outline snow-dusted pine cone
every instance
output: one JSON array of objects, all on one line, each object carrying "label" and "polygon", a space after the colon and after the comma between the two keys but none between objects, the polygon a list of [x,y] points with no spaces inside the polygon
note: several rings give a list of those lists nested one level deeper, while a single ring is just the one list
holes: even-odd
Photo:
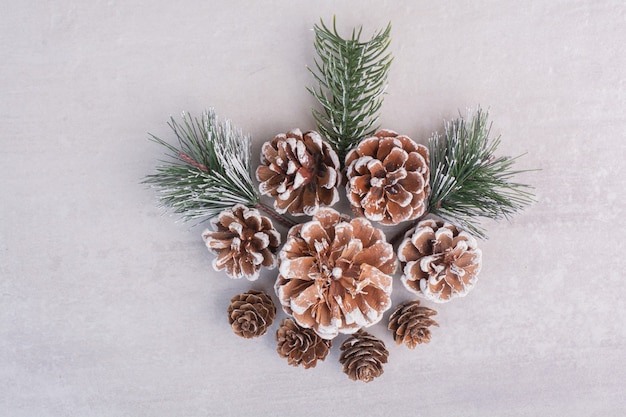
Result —
[{"label": "snow-dusted pine cone", "polygon": [[258,279],[261,265],[270,269],[276,266],[276,253],[280,244],[280,235],[274,228],[270,219],[261,215],[259,211],[239,204],[230,209],[223,211],[218,217],[211,220],[214,231],[207,229],[203,231],[202,236],[209,251],[214,253],[218,256],[213,260],[213,266],[215,270],[225,269],[227,274],[232,278],[238,279],[244,277],[251,281]]},{"label": "snow-dusted pine cone", "polygon": [[306,369],[311,368],[316,366],[318,360],[324,360],[328,354],[331,347],[331,340],[324,339],[320,337],[311,329],[307,329],[300,326],[290,318],[286,318],[281,324],[277,331],[276,336],[278,343],[277,350],[280,356],[287,359],[289,364],[293,366],[297,366],[301,365]]},{"label": "snow-dusted pine cone", "polygon": [[434,302],[445,302],[457,297],[465,296],[475,285],[481,266],[482,253],[478,246],[476,239],[468,233],[460,230],[450,223],[432,219],[427,219],[419,222],[415,229],[408,231],[398,249],[398,257],[402,264],[404,273],[400,279],[408,290]]},{"label": "snow-dusted pine cone", "polygon": [[350,379],[355,380],[359,380],[367,383],[383,374],[383,364],[387,363],[389,353],[383,341],[368,333],[360,329],[359,331],[344,341],[340,347],[341,352],[339,361],[343,366],[343,372],[347,374]]},{"label": "snow-dusted pine cone", "polygon": [[437,322],[430,317],[436,315],[436,311],[427,307],[420,306],[420,302],[416,300],[403,303],[393,312],[389,319],[389,324],[388,328],[392,331],[394,339],[398,345],[403,343],[413,350],[418,344],[430,342],[431,334],[429,326],[438,326]]},{"label": "snow-dusted pine cone", "polygon": [[331,206],[339,200],[339,194],[337,188],[341,180],[339,171],[340,165],[338,157],[334,150],[322,138],[317,132],[313,131],[302,133],[298,128],[285,134],[279,134],[270,142],[264,143],[261,156],[262,165],[257,168],[256,175],[260,183],[259,190],[261,194],[276,197],[274,204],[276,211],[282,214],[287,211],[293,215],[312,215],[322,206]]},{"label": "snow-dusted pine cone", "polygon": [[388,130],[381,130],[372,137],[364,139],[356,148],[349,152],[346,158],[347,176],[347,194],[355,215],[386,224],[397,224],[404,221],[416,219],[425,213],[429,186],[429,153],[425,146],[417,144],[408,137]]},{"label": "snow-dusted pine cone", "polygon": [[276,313],[276,308],[269,295],[263,292],[254,290],[251,290],[245,293],[237,295],[232,298],[227,310],[228,314],[229,323],[232,327],[235,334],[245,338],[251,338],[260,336],[266,333],[267,329],[273,323]]},{"label": "snow-dusted pine cone", "polygon": [[391,306],[392,275],[396,268],[396,258],[391,244],[386,242],[384,234],[372,226],[368,220],[361,218],[351,220],[332,209],[324,208],[319,210],[310,222],[295,226],[290,230],[285,244],[279,253],[280,265],[275,290],[286,313],[293,316],[297,323],[306,328],[311,328],[323,338],[330,339],[340,333],[353,333],[362,327],[374,324],[380,320],[384,312]]}]

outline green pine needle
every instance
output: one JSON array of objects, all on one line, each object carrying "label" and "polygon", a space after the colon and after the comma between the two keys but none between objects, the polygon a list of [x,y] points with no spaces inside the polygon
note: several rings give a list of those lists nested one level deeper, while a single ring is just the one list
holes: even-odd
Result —
[{"label": "green pine needle", "polygon": [[390,42],[391,25],[375,34],[369,41],[363,42],[360,39],[362,28],[354,29],[349,39],[344,39],[339,35],[333,17],[333,29],[329,29],[323,22],[314,26],[315,36],[314,46],[318,57],[315,61],[316,71],[309,68],[318,84],[318,88],[306,88],[322,105],[322,111],[312,110],[319,131],[332,145],[342,161],[349,150],[363,138],[375,132],[378,113],[381,107],[388,73],[392,60],[391,54],[387,52]]},{"label": "green pine needle", "polygon": [[513,181],[514,176],[524,171],[513,170],[513,165],[517,158],[503,157],[495,157],[494,154],[500,142],[500,137],[489,139],[491,125],[487,123],[488,113],[478,109],[469,122],[462,118],[446,123],[444,137],[436,133],[429,139],[431,192],[429,196],[429,211],[434,214],[455,224],[482,238],[486,238],[485,232],[478,222],[478,218],[488,218],[496,220],[507,219],[534,201],[530,186]]},{"label": "green pine needle", "polygon": [[172,118],[168,124],[178,139],[178,148],[153,135],[149,138],[169,150],[168,156],[172,159],[156,168],[156,173],[146,177],[145,183],[151,184],[159,190],[161,204],[172,209],[174,213],[181,214],[184,221],[201,218],[206,220],[239,203],[251,207],[258,203],[260,198],[250,174],[250,137],[234,127],[229,121],[220,122],[212,109],[203,113],[202,119],[194,118],[187,114],[182,113],[182,122],[178,122]]}]

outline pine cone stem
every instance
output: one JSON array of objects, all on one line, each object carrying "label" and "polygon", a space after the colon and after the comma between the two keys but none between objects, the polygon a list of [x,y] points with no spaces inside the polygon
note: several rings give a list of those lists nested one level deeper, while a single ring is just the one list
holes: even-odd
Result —
[{"label": "pine cone stem", "polygon": [[291,220],[279,214],[270,207],[260,202],[256,202],[254,205],[255,208],[264,212],[277,222],[283,226],[289,229],[297,224]]},{"label": "pine cone stem", "polygon": [[205,165],[201,164],[182,151],[180,151],[178,155],[181,159],[203,172],[209,172],[209,170]]}]

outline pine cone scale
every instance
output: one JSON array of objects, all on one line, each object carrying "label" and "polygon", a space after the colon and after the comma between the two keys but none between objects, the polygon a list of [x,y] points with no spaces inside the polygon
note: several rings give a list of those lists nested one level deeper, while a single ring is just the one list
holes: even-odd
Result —
[{"label": "pine cone scale", "polygon": [[413,194],[406,190],[402,184],[397,184],[396,186],[387,191],[386,195],[389,200],[402,207],[407,207],[411,202],[413,198]]},{"label": "pine cone scale", "polygon": [[386,207],[387,211],[391,219],[393,224],[397,224],[408,219],[413,211],[412,207],[408,205],[404,207],[396,203],[392,200],[388,200]]},{"label": "pine cone scale", "polygon": [[382,241],[378,241],[366,248],[362,248],[362,244],[360,245],[361,249],[355,254],[353,258],[355,263],[359,264],[370,265],[378,263],[385,266],[386,271],[381,271],[389,273],[396,268],[391,269],[387,266],[387,262],[396,258],[392,247],[386,242]]},{"label": "pine cone scale", "polygon": [[[400,181],[400,185],[406,190],[416,196],[413,198],[425,198],[429,189],[426,182],[423,177],[423,176],[415,172],[407,172],[407,177]],[[420,203],[425,205],[425,200]]]},{"label": "pine cone scale", "polygon": [[386,171],[385,167],[381,161],[377,159],[372,159],[367,163],[367,168],[371,177],[378,179],[382,184],[382,182],[386,176],[387,171]]},{"label": "pine cone scale", "polygon": [[377,138],[375,137],[371,137],[369,138],[363,139],[359,145],[357,146],[361,149],[361,153],[365,155],[374,155],[377,153],[379,146],[379,142]]},{"label": "pine cone scale", "polygon": [[363,207],[356,209],[355,214],[360,215],[361,212],[368,220],[383,222],[385,220],[385,216],[384,212],[387,207],[383,198],[384,190],[380,187],[372,187],[365,195],[365,197],[361,199],[357,199]]},{"label": "pine cone scale", "polygon": [[398,171],[405,165],[409,158],[409,154],[398,147],[392,147],[387,155],[388,156],[382,156],[385,171],[389,173]]},{"label": "pine cone scale", "polygon": [[326,189],[335,189],[335,185],[337,184],[338,180],[338,174],[336,170],[330,169],[324,165],[318,174],[317,179],[317,183],[322,187]]},{"label": "pine cone scale", "polygon": [[402,143],[394,137],[388,136],[382,136],[382,140],[379,141],[379,143],[376,155],[376,159],[383,161],[391,152],[395,147],[402,147]]}]

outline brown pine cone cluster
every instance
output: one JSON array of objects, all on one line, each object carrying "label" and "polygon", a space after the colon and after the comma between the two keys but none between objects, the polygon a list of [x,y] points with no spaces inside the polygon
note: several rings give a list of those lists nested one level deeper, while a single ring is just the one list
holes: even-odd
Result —
[{"label": "brown pine cone cluster", "polygon": [[431,338],[430,326],[438,326],[438,323],[430,318],[438,312],[427,307],[420,306],[420,302],[416,300],[403,303],[390,315],[388,329],[392,331],[393,337],[397,344],[403,343],[413,350],[418,344],[429,343]]},{"label": "brown pine cone cluster", "polygon": [[283,321],[277,331],[276,336],[278,342],[278,346],[277,350],[280,356],[287,359],[289,364],[293,366],[297,366],[301,365],[306,369],[311,368],[316,366],[318,360],[323,361],[328,354],[331,347],[331,340],[323,339],[311,329],[302,328],[293,320],[289,318]]},{"label": "brown pine cone cluster", "polygon": [[367,383],[383,374],[383,364],[387,363],[389,353],[383,341],[360,329],[358,332],[346,339],[340,347],[341,352],[339,360],[343,367],[343,372],[347,374],[350,379],[355,380],[359,380]]},{"label": "brown pine cone cluster", "polygon": [[429,154],[425,146],[417,144],[408,137],[388,130],[380,130],[375,136],[365,139],[354,149],[348,153],[345,164],[348,177],[347,192],[353,211],[357,216],[365,217],[370,220],[392,225],[409,220],[414,220],[424,214],[430,187]]},{"label": "brown pine cone cluster", "polygon": [[270,219],[260,214],[258,210],[249,208],[238,204],[230,210],[225,210],[215,219],[211,221],[214,231],[207,229],[203,231],[202,236],[209,251],[214,253],[218,256],[213,260],[213,266],[215,270],[225,269],[227,274],[232,278],[239,279],[244,277],[251,281],[256,280],[259,276],[261,266],[273,269],[276,265],[276,253],[280,244],[280,235],[274,228]]},{"label": "brown pine cone cluster", "polygon": [[227,310],[229,322],[235,334],[244,338],[251,338],[260,336],[264,334],[274,321],[276,313],[276,308],[269,295],[261,291],[251,290],[245,293],[237,295],[232,298]]},{"label": "brown pine cone cluster", "polygon": [[337,188],[341,180],[339,171],[340,163],[337,154],[322,138],[317,132],[311,131],[302,133],[298,128],[285,134],[279,134],[270,142],[266,142],[262,148],[261,160],[262,165],[257,168],[256,175],[260,183],[259,190],[261,194],[276,197],[274,204],[276,211],[282,214],[288,211],[291,215],[313,215],[321,206],[331,206],[339,200],[339,194]]},{"label": "brown pine cone cluster", "polygon": [[452,224],[438,220],[427,219],[419,222],[414,230],[408,232],[398,248],[398,257],[403,266],[402,282],[408,290],[435,302],[445,302],[457,297],[465,296],[475,285],[481,266],[482,253],[478,246],[476,239],[466,232],[458,229]]},{"label": "brown pine cone cluster", "polygon": [[396,268],[396,259],[392,245],[386,242],[384,234],[365,219],[349,219],[332,209],[326,208],[318,211],[311,221],[293,227],[288,234],[287,240],[279,254],[280,261],[279,274],[274,288],[285,312],[293,317],[300,326],[312,329],[323,338],[330,339],[341,333],[353,333],[362,327],[377,323],[391,304],[392,276]]}]

